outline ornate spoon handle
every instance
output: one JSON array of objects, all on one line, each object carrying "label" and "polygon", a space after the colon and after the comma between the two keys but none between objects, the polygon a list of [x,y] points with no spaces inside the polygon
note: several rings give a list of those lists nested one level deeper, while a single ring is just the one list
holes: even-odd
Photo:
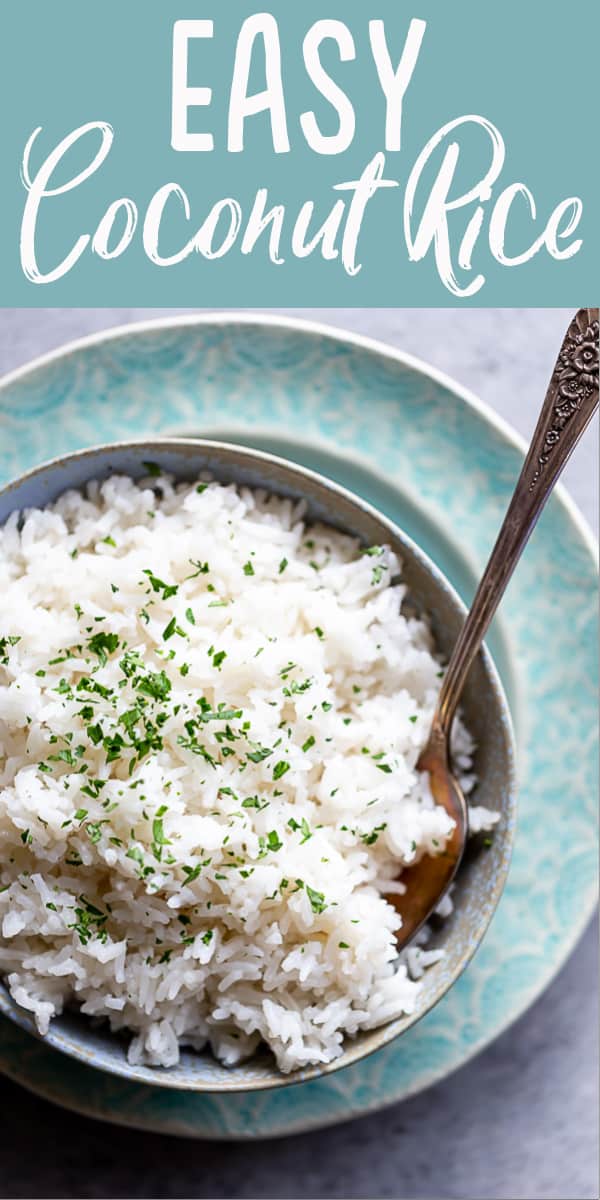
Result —
[{"label": "ornate spoon handle", "polygon": [[447,736],[469,670],[523,550],[560,473],[598,406],[599,309],[579,309],[570,326],[562,345],[527,456],[502,526],[468,615],[451,657],[441,690],[434,724]]}]

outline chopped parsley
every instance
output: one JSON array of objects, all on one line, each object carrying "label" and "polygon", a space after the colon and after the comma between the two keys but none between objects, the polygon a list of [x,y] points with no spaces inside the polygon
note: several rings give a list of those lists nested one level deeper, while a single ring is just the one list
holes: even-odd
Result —
[{"label": "chopped parsley", "polygon": [[173,635],[177,634],[178,636],[185,637],[185,633],[178,624],[175,616],[173,616],[165,628],[162,633],[162,638],[165,642],[170,639]]},{"label": "chopped parsley", "polygon": [[8,649],[14,647],[21,639],[21,637],[16,635],[10,635],[0,638],[0,665],[8,665],[9,660]]},{"label": "chopped parsley", "polygon": [[102,834],[102,825],[106,823],[104,820],[99,822],[88,822],[85,827],[86,834],[94,845],[100,841]]},{"label": "chopped parsley", "polygon": [[305,889],[313,911],[314,913],[318,914],[322,913],[327,906],[324,894],[311,888],[307,883]]},{"label": "chopped parsley", "polygon": [[167,584],[158,577],[149,569],[145,569],[142,573],[148,577],[153,592],[158,594],[162,593],[162,599],[166,600],[177,594],[178,590],[178,586],[173,584]]},{"label": "chopped parsley", "polygon": [[300,844],[303,844],[313,836],[307,821],[304,816],[299,824],[293,817],[288,820],[288,826],[294,832],[300,831],[303,835]]},{"label": "chopped parsley", "polygon": [[136,685],[138,691],[158,701],[163,701],[167,700],[170,694],[172,686],[170,681],[163,669],[158,673],[149,672],[145,675],[140,677]]},{"label": "chopped parsley", "polygon": [[[291,681],[289,687],[282,688],[284,696],[291,697],[292,695],[301,694],[309,690],[312,685],[312,678],[309,678],[301,682],[294,680]],[[282,675],[282,678],[287,678],[287,675]]]},{"label": "chopped parsley", "polygon": [[385,830],[387,826],[385,822],[375,827],[371,832],[359,835],[361,840],[365,845],[372,845],[378,840],[379,834]]},{"label": "chopped parsley", "polygon": [[247,797],[242,802],[242,807],[248,809],[255,809],[260,812],[268,806],[269,801],[265,799],[261,799],[256,795]]},{"label": "chopped parsley", "polygon": [[99,631],[87,640],[87,646],[91,653],[98,658],[101,666],[106,665],[109,656],[115,653],[119,645],[119,639],[117,634],[103,631]]},{"label": "chopped parsley", "polygon": [[201,575],[208,574],[210,569],[208,562],[202,562],[198,560],[189,559],[189,562],[196,570],[191,574],[186,577],[186,580],[194,579]]}]

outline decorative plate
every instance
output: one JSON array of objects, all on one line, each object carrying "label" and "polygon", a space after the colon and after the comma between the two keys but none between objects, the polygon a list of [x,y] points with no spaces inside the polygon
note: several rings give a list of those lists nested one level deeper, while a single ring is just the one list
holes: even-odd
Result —
[{"label": "decorative plate", "polygon": [[[436,561],[468,603],[492,543],[522,461],[523,444],[505,425],[450,380],[414,360],[368,340],[304,322],[228,314],[131,326],[83,340],[6,377],[0,385],[0,483],[61,452],[92,444],[154,433],[198,434],[256,446],[300,462],[340,481],[387,513]],[[0,1070],[41,1095],[91,1116],[182,1136],[231,1139],[279,1136],[341,1121],[398,1101],[443,1077],[489,1043],[539,995],[571,951],[591,914],[596,897],[597,572],[593,542],[574,506],[560,488],[552,497],[513,580],[488,641],[511,703],[520,758],[519,828],[507,887],[484,943],[466,972],[441,1003],[402,1038],[340,1073],[277,1090],[216,1096],[130,1083],[59,1054],[7,1020],[0,1019]]]}]

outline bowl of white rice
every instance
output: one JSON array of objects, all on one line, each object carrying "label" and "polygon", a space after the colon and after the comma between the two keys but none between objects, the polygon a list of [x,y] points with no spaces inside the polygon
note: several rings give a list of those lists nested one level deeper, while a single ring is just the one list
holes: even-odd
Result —
[{"label": "bowl of white rice", "polygon": [[440,1000],[460,975],[485,934],[506,880],[515,823],[514,750],[508,706],[492,660],[484,649],[470,675],[452,738],[453,765],[469,801],[470,842],[455,885],[428,926],[398,955],[403,870],[424,856],[442,853],[452,826],[416,765],[465,607],[439,570],[393,523],[337,484],[266,453],[215,442],[165,439],[94,448],[47,463],[0,491],[0,1012],[65,1053],[131,1080],[202,1091],[251,1090],[304,1080],[346,1066],[402,1034]]}]

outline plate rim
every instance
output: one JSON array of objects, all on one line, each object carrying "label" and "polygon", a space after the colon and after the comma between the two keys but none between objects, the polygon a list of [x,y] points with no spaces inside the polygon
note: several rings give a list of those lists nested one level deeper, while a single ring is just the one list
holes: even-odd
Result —
[{"label": "plate rim", "polygon": [[[153,318],[112,326],[70,341],[30,360],[0,377],[0,394],[14,383],[55,361],[92,346],[138,334],[151,333],[176,327],[243,326],[270,327],[318,337],[359,348],[414,372],[449,390],[471,410],[476,417],[494,430],[508,444],[524,454],[527,448],[526,440],[505,420],[476,395],[449,375],[418,358],[376,339],[330,324],[284,315],[229,310]],[[520,1007],[495,1029],[491,1038],[483,1036],[453,1066],[431,1071],[426,1078],[406,1087],[400,1099],[407,1098],[431,1086],[468,1062],[518,1020],[543,993],[575,949],[595,909],[595,888],[591,888],[591,901],[585,909],[573,940],[562,948]],[[364,1103],[341,1116],[336,1114],[324,1119],[291,1121],[283,1130],[251,1136],[279,1136],[323,1127],[375,1111],[398,1101],[398,1097]],[[576,531],[596,570],[598,566],[598,543],[588,523],[563,485],[559,484],[555,489],[556,495]],[[232,1134],[180,1129],[181,1136],[231,1139]],[[340,448],[340,457],[355,462],[364,458],[351,447]],[[148,1127],[148,1121],[139,1123],[126,1117],[120,1122],[141,1128]],[[395,486],[394,476],[385,471],[385,479]]]},{"label": "plate rim", "polygon": [[[456,394],[481,417],[494,427],[514,447],[525,455],[529,447],[527,441],[506,419],[499,415],[473,391],[460,383],[452,376],[417,356],[398,349],[381,340],[336,325],[301,317],[230,309],[152,318],[110,326],[68,341],[0,375],[0,391],[4,391],[24,376],[88,347],[123,338],[131,333],[137,334],[184,326],[191,327],[210,325],[254,325],[295,330],[355,345],[374,354],[393,360],[445,387]],[[579,530],[597,565],[600,565],[600,544],[587,521],[563,484],[558,482],[552,491],[566,507]]]}]

